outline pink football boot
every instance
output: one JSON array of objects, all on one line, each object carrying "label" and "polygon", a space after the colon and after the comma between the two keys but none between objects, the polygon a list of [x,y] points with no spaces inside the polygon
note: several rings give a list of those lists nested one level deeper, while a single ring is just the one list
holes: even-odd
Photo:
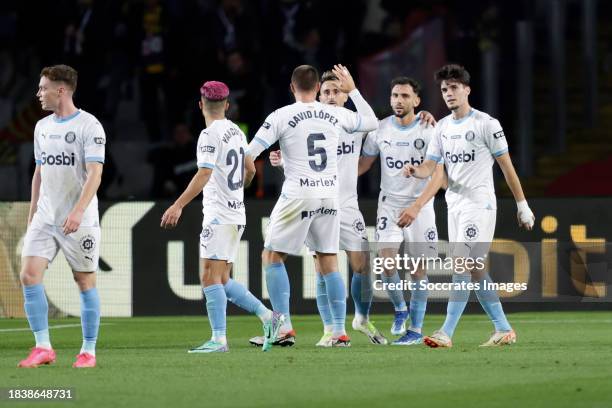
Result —
[{"label": "pink football boot", "polygon": [[84,352],[76,356],[76,361],[73,365],[72,367],[77,368],[91,368],[96,366],[96,357],[90,353]]},{"label": "pink football boot", "polygon": [[47,349],[38,347],[34,347],[27,358],[19,362],[18,367],[25,368],[35,368],[41,365],[47,365],[55,362],[56,357],[56,353],[51,349]]}]

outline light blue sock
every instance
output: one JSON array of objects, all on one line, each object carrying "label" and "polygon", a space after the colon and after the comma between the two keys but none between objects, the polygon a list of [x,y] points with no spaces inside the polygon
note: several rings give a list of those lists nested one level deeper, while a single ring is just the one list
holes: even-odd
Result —
[{"label": "light blue sock", "polygon": [[[395,311],[407,311],[407,306],[403,294],[403,290],[400,289],[392,290],[387,289],[387,293],[391,301],[394,306]],[[383,272],[382,276],[381,274],[383,283],[389,284],[390,283],[394,283],[397,287],[401,282],[398,272],[394,270],[394,274],[390,277],[385,275]]]},{"label": "light blue sock", "polygon": [[80,293],[81,319],[83,342],[81,350],[81,354],[85,352],[95,355],[95,350],[98,334],[100,322],[100,300],[98,291],[95,287]]},{"label": "light blue sock", "polygon": [[51,348],[48,326],[48,304],[43,285],[41,284],[34,284],[36,285],[23,286],[24,303],[24,307],[27,318],[35,337],[37,347]]},{"label": "light blue sock", "polygon": [[264,320],[269,319],[269,310],[266,306],[241,284],[233,279],[229,279],[227,283],[224,286],[225,292],[228,300],[250,313],[257,315],[260,319]]},{"label": "light blue sock", "polygon": [[[468,301],[470,292],[469,290],[452,290],[448,302],[446,318],[441,330],[450,337],[452,337],[456,327]],[[454,273],[452,277],[452,283],[458,283],[465,282],[466,285],[471,282],[471,273],[464,273],[460,274]]]},{"label": "light blue sock", "polygon": [[288,275],[284,263],[280,263],[273,263],[266,266],[265,269],[266,284],[273,310],[283,314],[285,317],[285,323],[283,324],[283,328],[290,331],[292,328],[289,311],[290,297],[290,287]]},{"label": "light blue sock", "polygon": [[206,300],[206,308],[212,331],[212,338],[217,341],[226,339],[226,315],[227,299],[224,287],[222,284],[214,284],[207,287],[203,288],[204,295]]},{"label": "light blue sock", "polygon": [[479,281],[480,289],[475,292],[481,305],[493,323],[496,331],[511,331],[512,329],[504,313],[497,291],[485,288],[485,283],[489,284],[493,282],[488,274]]},{"label": "light blue sock", "polygon": [[316,273],[316,304],[324,326],[327,328],[332,326],[333,322],[327,292],[325,280],[320,273]]},{"label": "light blue sock", "polygon": [[372,300],[372,286],[368,275],[353,273],[351,281],[351,294],[355,307],[355,311],[362,316],[368,318]]},{"label": "light blue sock", "polygon": [[421,329],[423,325],[426,310],[428,294],[428,289],[421,289],[421,285],[425,285],[428,283],[428,279],[429,278],[425,277],[419,281],[415,281],[416,285],[415,290],[411,292],[410,307],[410,322],[411,320],[410,328]]},{"label": "light blue sock", "polygon": [[334,335],[341,335],[345,334],[346,306],[346,290],[345,285],[339,272],[335,271],[322,276],[324,277],[325,283],[332,316],[333,326],[333,331]]}]

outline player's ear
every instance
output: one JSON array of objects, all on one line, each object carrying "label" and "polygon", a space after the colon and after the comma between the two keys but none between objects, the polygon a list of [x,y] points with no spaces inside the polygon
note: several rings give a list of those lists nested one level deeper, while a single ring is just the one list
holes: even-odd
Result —
[{"label": "player's ear", "polygon": [[466,89],[466,95],[469,95],[471,91],[471,87],[466,85],[465,87]]},{"label": "player's ear", "polygon": [[420,105],[421,101],[420,97],[418,96],[416,96],[414,102],[414,107],[416,108]]},{"label": "player's ear", "polygon": [[290,90],[292,94],[295,94],[296,92],[295,88],[293,84],[294,83],[290,83]]},{"label": "player's ear", "polygon": [[198,102],[199,109],[202,110],[203,110],[203,105],[201,100],[201,98]]},{"label": "player's ear", "polygon": [[225,112],[227,112],[229,108],[230,105],[229,100],[226,100],[225,105]]},{"label": "player's ear", "polygon": [[316,86],[316,92],[319,93],[320,89],[320,83],[317,83]]}]

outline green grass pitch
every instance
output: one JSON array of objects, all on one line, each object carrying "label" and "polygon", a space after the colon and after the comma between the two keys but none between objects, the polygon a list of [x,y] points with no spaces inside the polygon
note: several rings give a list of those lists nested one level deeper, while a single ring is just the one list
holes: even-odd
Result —
[{"label": "green grass pitch", "polygon": [[[51,330],[51,336],[58,358],[55,364],[34,369],[16,369],[17,362],[25,357],[33,340],[30,331],[13,331],[28,326],[24,320],[0,319],[0,387],[73,388],[76,402],[44,403],[44,407],[59,406],[100,407],[268,407],[277,406],[300,407],[479,407],[612,407],[612,312],[512,313],[509,318],[518,333],[518,343],[509,347],[490,349],[477,348],[490,335],[491,325],[485,315],[465,315],[455,334],[453,349],[430,349],[424,346],[399,347],[371,345],[362,334],[349,331],[353,343],[351,349],[318,349],[313,346],[322,332],[318,316],[292,316],[298,337],[294,348],[275,348],[267,354],[248,344],[248,338],[261,333],[261,326],[255,317],[230,317],[228,323],[230,353],[207,355],[186,354],[187,349],[202,342],[210,335],[206,317],[183,317],[103,319],[98,347],[98,368],[77,370],[70,367],[79,349],[81,336],[78,318],[51,321],[51,325],[75,325]],[[440,326],[443,315],[427,315],[425,332],[429,333]],[[388,335],[392,316],[374,316],[372,320]],[[0,406],[43,406],[38,403],[10,403],[4,400]]]}]

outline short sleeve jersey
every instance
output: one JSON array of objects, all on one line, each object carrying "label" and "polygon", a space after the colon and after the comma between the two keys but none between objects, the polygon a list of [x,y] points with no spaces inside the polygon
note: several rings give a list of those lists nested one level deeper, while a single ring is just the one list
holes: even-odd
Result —
[{"label": "short sleeve jersey", "polygon": [[430,126],[425,127],[417,117],[410,125],[401,126],[393,115],[381,120],[377,131],[369,133],[364,144],[363,151],[363,156],[380,156],[381,165],[381,192],[390,198],[403,203],[417,199],[426,186],[428,179],[406,178],[403,174],[403,168],[405,164],[419,165],[423,162],[429,144],[435,133],[434,128]]},{"label": "short sleeve jersey", "polygon": [[275,141],[279,142],[284,162],[285,181],[281,192],[289,198],[307,199],[324,198],[338,198],[337,154],[341,130],[351,133],[359,131],[361,120],[360,115],[347,109],[315,102],[306,103],[297,102],[274,111],[268,116],[251,143],[259,143],[268,149]]},{"label": "short sleeve jersey", "polygon": [[[63,225],[66,219],[78,201],[87,178],[86,163],[91,162],[104,163],[106,138],[104,130],[99,121],[91,114],[83,110],[78,110],[73,114],[65,118],[60,118],[53,114],[41,119],[36,125],[34,133],[34,154],[36,164],[41,166],[41,184],[36,215],[46,224],[59,226]],[[95,195],[85,210],[80,226],[99,226],[98,201]]]},{"label": "short sleeve jersey", "polygon": [[227,119],[213,121],[211,125],[200,133],[197,146],[197,163],[199,168],[208,168],[213,169],[211,177],[203,190],[203,204],[204,224],[229,224],[244,225],[246,221],[244,205],[244,175],[245,167],[244,163],[247,147],[246,137],[237,125]]},{"label": "short sleeve jersey", "polygon": [[472,109],[468,115],[458,120],[453,119],[452,114],[440,120],[436,128],[436,134],[427,151],[427,159],[437,160],[443,159],[448,175],[448,188],[446,194],[446,199],[449,210],[460,208],[473,208],[496,209],[496,201],[492,168],[496,158],[508,152],[508,145],[502,128],[498,120],[481,111]]}]

